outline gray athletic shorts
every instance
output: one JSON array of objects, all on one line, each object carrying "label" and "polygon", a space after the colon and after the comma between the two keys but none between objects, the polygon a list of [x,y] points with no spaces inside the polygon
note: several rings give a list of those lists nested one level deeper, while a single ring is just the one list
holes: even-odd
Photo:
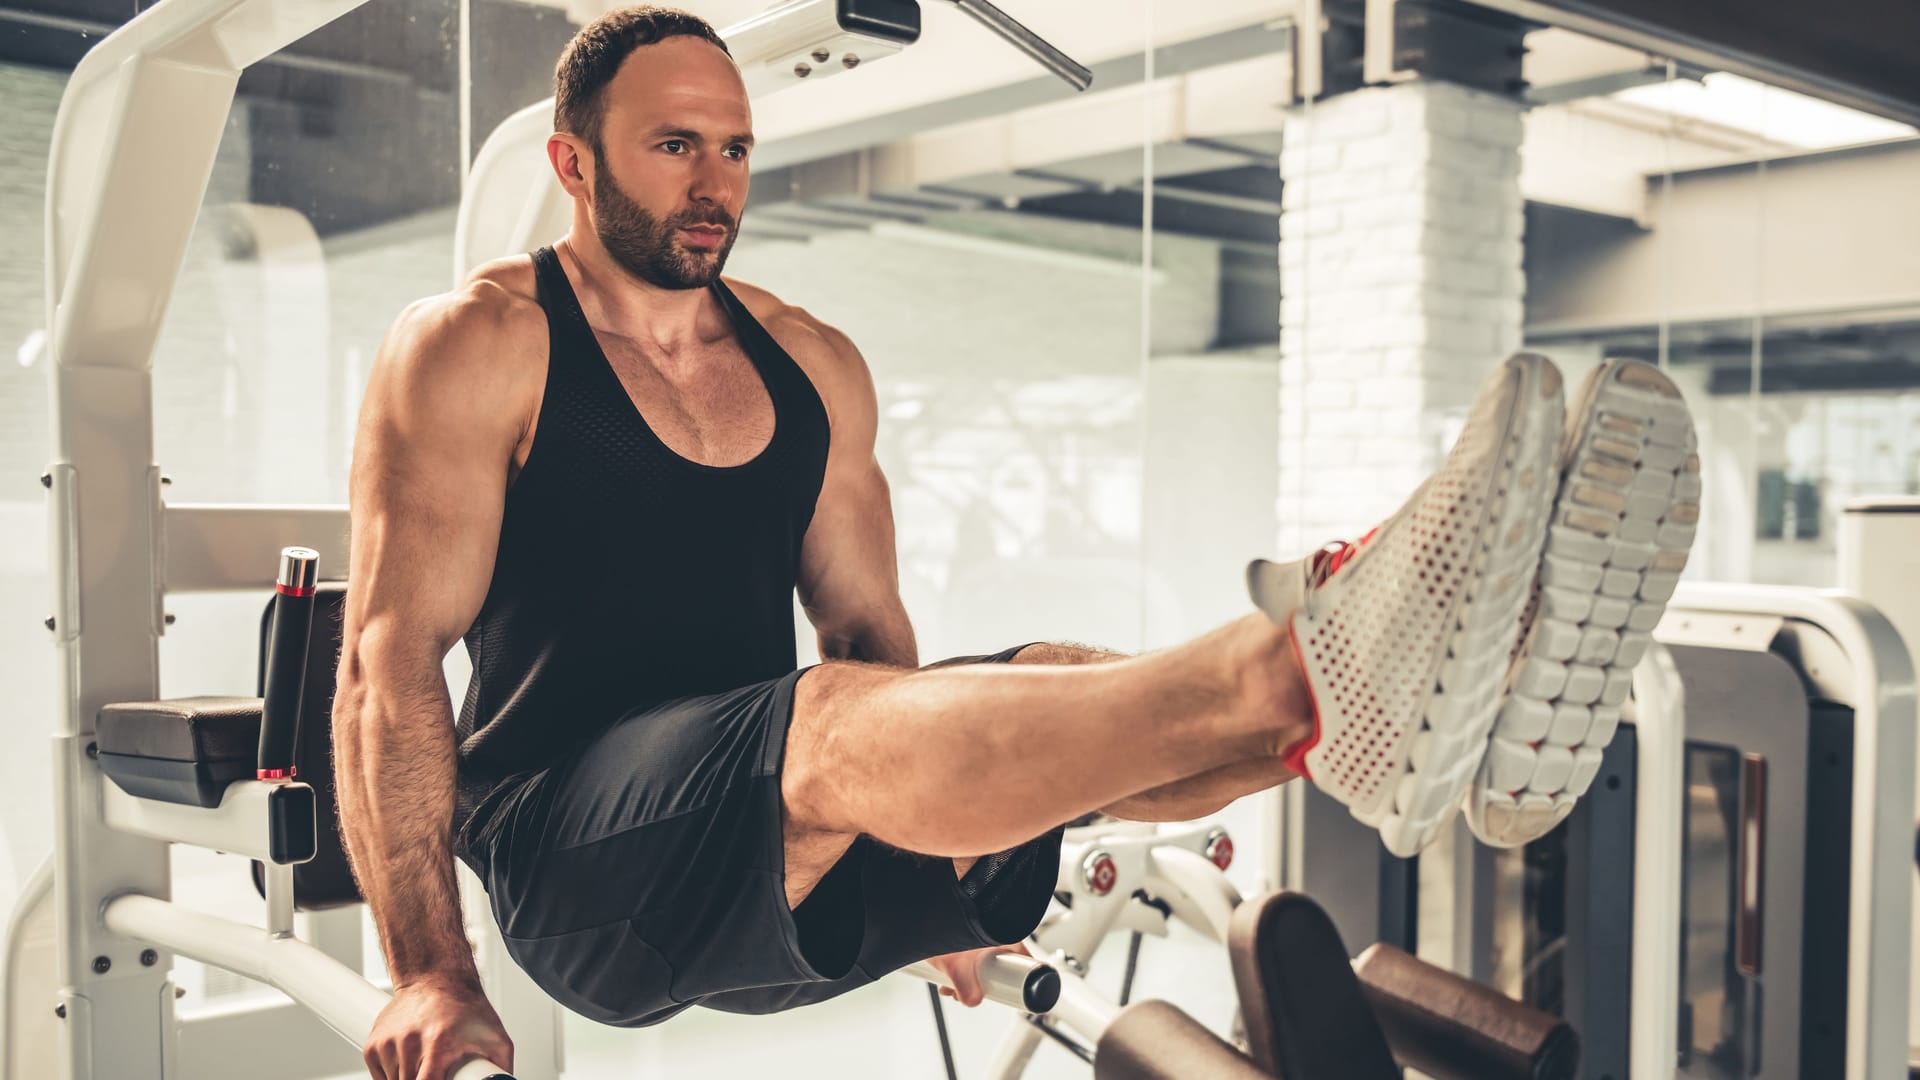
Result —
[{"label": "gray athletic shorts", "polygon": [[[796,910],[785,900],[780,775],[795,686],[805,670],[723,693],[677,700],[628,714],[576,755],[488,797],[486,835],[462,853],[484,882],[509,954],[553,999],[582,1016],[614,1027],[654,1025],[693,1005],[741,1013],[773,1012],[828,999],[930,956],[1020,941],[1039,924],[1056,882],[1062,826],[1013,849],[982,858],[958,881],[949,858],[920,857],[861,836]],[[934,665],[1005,662],[1019,649],[986,656],[960,657]]]}]

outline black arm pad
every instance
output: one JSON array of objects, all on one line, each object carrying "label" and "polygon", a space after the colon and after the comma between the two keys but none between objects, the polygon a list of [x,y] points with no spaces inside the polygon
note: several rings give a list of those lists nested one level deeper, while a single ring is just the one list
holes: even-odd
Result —
[{"label": "black arm pad", "polygon": [[1210,1080],[1272,1080],[1271,1076],[1180,1009],[1160,1000],[1145,1000],[1123,1010],[1102,1035],[1095,1051],[1094,1080],[1189,1080],[1194,1077],[1206,1077]]},{"label": "black arm pad", "polygon": [[1401,1074],[1333,922],[1319,905],[1303,894],[1282,891],[1244,900],[1232,916],[1228,945],[1252,1060],[1282,1080],[1400,1080]]},{"label": "black arm pad", "polygon": [[1398,1063],[1440,1080],[1570,1080],[1575,1074],[1579,1056],[1578,1036],[1566,1021],[1511,999],[1493,989],[1420,960],[1387,944],[1375,944],[1362,954],[1354,967]]}]

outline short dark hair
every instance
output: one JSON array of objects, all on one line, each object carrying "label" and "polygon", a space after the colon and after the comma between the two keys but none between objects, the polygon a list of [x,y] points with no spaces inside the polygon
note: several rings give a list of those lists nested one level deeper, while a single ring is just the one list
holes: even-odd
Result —
[{"label": "short dark hair", "polygon": [[605,112],[604,88],[611,82],[626,59],[638,48],[680,35],[701,38],[731,55],[724,41],[706,20],[681,10],[651,5],[636,5],[613,9],[580,29],[562,52],[555,70],[555,129],[586,139],[597,154],[601,148],[601,130]]}]

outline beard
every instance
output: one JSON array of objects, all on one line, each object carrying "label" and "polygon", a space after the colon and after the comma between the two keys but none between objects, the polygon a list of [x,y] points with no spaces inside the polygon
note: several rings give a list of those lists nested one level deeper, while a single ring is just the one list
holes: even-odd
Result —
[{"label": "beard", "polygon": [[[737,222],[722,209],[689,208],[660,219],[638,204],[619,185],[609,170],[602,168],[592,210],[596,235],[613,259],[638,279],[665,290],[705,289],[720,277],[737,235]],[[711,251],[689,248],[678,241],[678,229],[701,225],[716,225],[728,229],[722,245]]]}]

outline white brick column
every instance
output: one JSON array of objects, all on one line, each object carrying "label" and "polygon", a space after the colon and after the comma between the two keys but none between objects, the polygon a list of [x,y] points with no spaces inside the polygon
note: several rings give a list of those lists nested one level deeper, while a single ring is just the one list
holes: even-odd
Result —
[{"label": "white brick column", "polygon": [[1284,187],[1281,223],[1280,556],[1291,558],[1336,537],[1352,538],[1393,511],[1433,469],[1457,431],[1467,403],[1497,361],[1518,347],[1522,324],[1522,198],[1519,190],[1521,106],[1506,99],[1444,83],[1411,83],[1356,91],[1289,111],[1281,163]]}]

